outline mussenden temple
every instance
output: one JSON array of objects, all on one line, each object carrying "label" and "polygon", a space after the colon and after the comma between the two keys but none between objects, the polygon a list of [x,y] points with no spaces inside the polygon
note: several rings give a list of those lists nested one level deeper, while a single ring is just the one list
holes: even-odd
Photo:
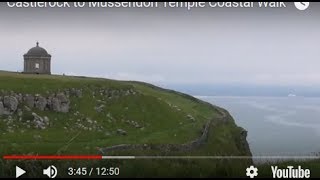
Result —
[{"label": "mussenden temple", "polygon": [[24,53],[24,69],[23,73],[32,74],[51,74],[51,56],[44,48],[40,47],[38,41],[36,44],[36,47],[31,48],[25,55]]}]

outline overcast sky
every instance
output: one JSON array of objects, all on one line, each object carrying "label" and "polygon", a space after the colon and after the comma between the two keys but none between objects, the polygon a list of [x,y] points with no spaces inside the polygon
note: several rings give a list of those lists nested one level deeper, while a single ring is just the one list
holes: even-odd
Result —
[{"label": "overcast sky", "polygon": [[320,3],[312,3],[307,11],[297,11],[290,2],[286,9],[197,9],[189,11],[182,9],[39,9],[8,9],[3,2],[0,6],[0,70],[23,71],[23,54],[36,45],[37,40],[52,56],[52,73],[57,74],[64,74],[95,76],[117,79],[146,81],[157,84],[206,84],[229,83],[267,85],[311,85],[320,86]]}]

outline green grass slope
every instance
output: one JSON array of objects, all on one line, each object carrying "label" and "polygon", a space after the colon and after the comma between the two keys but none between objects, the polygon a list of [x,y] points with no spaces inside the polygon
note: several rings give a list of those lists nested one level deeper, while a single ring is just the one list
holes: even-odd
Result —
[{"label": "green grass slope", "polygon": [[[7,115],[0,116],[0,155],[13,154],[97,154],[97,147],[107,147],[120,144],[181,144],[189,142],[200,137],[203,126],[210,120],[214,122],[210,130],[206,144],[197,149],[187,152],[174,152],[165,155],[200,155],[204,156],[251,155],[243,135],[243,129],[237,126],[231,116],[224,110],[185,94],[160,88],[152,85],[140,82],[129,82],[95,78],[62,76],[54,75],[30,75],[7,72],[0,72],[0,91],[28,94],[39,94],[44,96],[70,88],[83,89],[83,97],[70,97],[70,111],[66,113],[47,111],[31,110],[41,116],[47,116],[50,120],[50,126],[43,130],[25,127],[24,122],[30,119],[31,112],[23,112],[22,120],[15,114],[11,115],[11,128],[8,132]],[[54,162],[59,166],[66,169],[69,165],[78,166],[108,166],[121,166],[121,176],[128,177],[156,177],[160,176],[171,177],[190,177],[229,176],[245,176],[244,169],[252,161],[240,160],[236,161],[218,160],[133,160],[129,161],[100,161]],[[119,97],[110,99],[99,93],[101,89],[125,90],[132,89],[137,93],[133,95]],[[129,150],[110,153],[117,155],[163,155],[163,152]],[[0,165],[0,175],[10,176],[15,173],[8,169],[18,162],[1,160]],[[22,161],[28,170],[33,172],[31,163],[45,165],[53,162],[34,162]],[[102,101],[104,105],[103,110],[98,113],[95,107],[100,106]],[[128,135],[121,135],[117,132],[118,128],[126,131]],[[29,173],[29,177],[37,176],[37,172]],[[130,122],[138,123],[139,127],[134,127]],[[80,124],[85,128],[79,128],[76,124]],[[19,108],[23,109],[23,104],[19,104]]]}]

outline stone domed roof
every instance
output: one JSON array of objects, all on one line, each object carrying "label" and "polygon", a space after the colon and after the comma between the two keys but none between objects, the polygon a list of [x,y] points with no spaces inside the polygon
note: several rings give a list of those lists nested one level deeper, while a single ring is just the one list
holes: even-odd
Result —
[{"label": "stone domed roof", "polygon": [[37,41],[36,47],[31,48],[25,55],[34,56],[50,56],[46,50],[44,48],[40,47],[38,42]]}]

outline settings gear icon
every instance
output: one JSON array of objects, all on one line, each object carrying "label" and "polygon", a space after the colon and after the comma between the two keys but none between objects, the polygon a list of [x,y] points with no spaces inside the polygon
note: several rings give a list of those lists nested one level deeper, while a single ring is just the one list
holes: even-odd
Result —
[{"label": "settings gear icon", "polygon": [[255,166],[250,166],[250,167],[246,169],[246,176],[251,177],[249,178],[253,178],[257,176],[258,176],[258,168],[254,167]]}]

